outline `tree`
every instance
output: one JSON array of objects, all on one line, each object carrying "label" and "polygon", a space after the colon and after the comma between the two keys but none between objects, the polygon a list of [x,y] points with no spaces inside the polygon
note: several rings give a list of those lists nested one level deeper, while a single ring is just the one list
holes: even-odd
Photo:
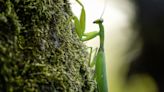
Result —
[{"label": "tree", "polygon": [[0,0],[0,92],[46,92],[90,92],[95,91],[96,87],[96,82],[89,76],[92,74],[91,69],[88,65],[89,57],[86,46],[80,41],[76,34],[74,30],[74,26],[72,22],[68,21],[72,14],[68,0]]}]

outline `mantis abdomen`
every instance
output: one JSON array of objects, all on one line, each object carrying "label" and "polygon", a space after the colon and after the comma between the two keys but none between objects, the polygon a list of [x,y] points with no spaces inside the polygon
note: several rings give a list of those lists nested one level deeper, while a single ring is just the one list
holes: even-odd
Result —
[{"label": "mantis abdomen", "polygon": [[100,47],[96,57],[96,80],[98,84],[98,88],[99,92],[108,92],[108,88],[106,74],[106,69],[105,58],[105,54],[103,49],[101,48]]}]

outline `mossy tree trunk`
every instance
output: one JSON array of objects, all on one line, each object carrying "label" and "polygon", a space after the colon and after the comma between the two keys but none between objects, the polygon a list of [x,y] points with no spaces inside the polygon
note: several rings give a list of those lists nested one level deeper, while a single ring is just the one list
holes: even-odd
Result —
[{"label": "mossy tree trunk", "polygon": [[86,47],[79,39],[74,31],[72,22],[68,21],[72,14],[69,4],[68,0],[0,0],[0,92],[90,92],[95,91],[96,87],[95,81],[91,78],[90,78],[92,74],[91,69],[88,65],[89,58]]}]

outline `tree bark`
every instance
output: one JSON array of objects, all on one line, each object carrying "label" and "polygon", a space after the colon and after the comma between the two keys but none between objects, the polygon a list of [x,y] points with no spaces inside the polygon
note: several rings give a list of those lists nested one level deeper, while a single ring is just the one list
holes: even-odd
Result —
[{"label": "tree bark", "polygon": [[89,56],[87,51],[87,47],[81,42],[77,36],[76,32],[74,31],[74,27],[73,22],[69,21],[72,14],[68,0],[0,0],[0,92],[91,92],[96,90],[96,83],[91,77],[92,73],[92,69],[88,66]]}]

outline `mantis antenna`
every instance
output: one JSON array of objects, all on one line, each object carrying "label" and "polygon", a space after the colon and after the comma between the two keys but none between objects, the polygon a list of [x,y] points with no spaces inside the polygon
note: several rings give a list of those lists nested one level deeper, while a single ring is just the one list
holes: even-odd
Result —
[{"label": "mantis antenna", "polygon": [[100,19],[102,19],[102,17],[104,14],[107,4],[107,0],[104,0],[104,5],[103,10],[101,14]]}]

